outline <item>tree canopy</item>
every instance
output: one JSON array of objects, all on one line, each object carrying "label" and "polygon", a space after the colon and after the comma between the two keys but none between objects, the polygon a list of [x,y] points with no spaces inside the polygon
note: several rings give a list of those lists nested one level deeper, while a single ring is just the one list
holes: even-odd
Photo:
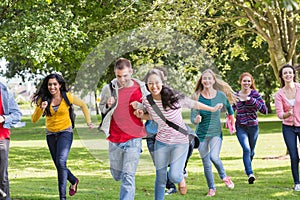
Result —
[{"label": "tree canopy", "polygon": [[120,56],[127,57],[131,60],[137,71],[136,75],[141,79],[146,70],[158,65],[167,67],[175,75],[170,80],[174,86],[183,90],[187,93],[191,93],[195,82],[201,71],[206,68],[211,68],[218,72],[233,88],[238,89],[238,75],[243,71],[248,71],[254,74],[266,98],[270,101],[272,93],[277,86],[274,77],[278,78],[278,71],[283,64],[290,63],[294,65],[298,63],[299,47],[299,0],[264,0],[260,1],[246,0],[208,0],[198,1],[194,0],[162,1],[157,0],[119,1],[112,0],[100,1],[78,0],[64,1],[39,0],[33,1],[5,0],[0,2],[0,56],[5,58],[9,62],[6,77],[12,77],[18,75],[24,78],[28,73],[33,76],[58,71],[65,77],[69,84],[76,85],[80,88],[95,89],[90,87],[91,82],[96,83],[97,87],[113,78],[112,66],[113,60]]}]

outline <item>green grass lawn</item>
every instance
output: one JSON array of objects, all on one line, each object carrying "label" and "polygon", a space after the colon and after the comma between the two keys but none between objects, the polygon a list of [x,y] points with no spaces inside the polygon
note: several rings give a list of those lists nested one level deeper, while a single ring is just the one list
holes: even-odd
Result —
[{"label": "green grass lawn", "polygon": [[[218,176],[214,167],[215,179],[217,191],[215,199],[299,199],[300,193],[292,191],[293,183],[290,167],[289,158],[284,156],[286,150],[281,133],[281,122],[272,118],[266,117],[270,120],[262,120],[260,127],[261,132],[259,136],[256,150],[256,154],[253,163],[253,167],[257,180],[254,185],[249,185],[244,170],[242,160],[242,150],[235,135],[230,135],[228,130],[224,129],[224,139],[221,154],[221,158],[227,173],[231,177],[235,184],[234,190],[228,190]],[[44,121],[43,119],[36,124],[32,124],[29,117],[24,116],[23,120],[27,122],[27,126],[25,127],[12,130],[9,164],[9,173],[11,193],[12,199],[24,199],[28,200],[47,199],[58,199],[57,178],[57,174],[45,141]],[[114,181],[110,174],[107,148],[108,144],[103,134],[94,130],[90,131],[84,127],[84,121],[81,116],[77,116],[76,131],[72,147],[68,161],[68,166],[72,171],[80,180],[78,188],[78,193],[73,197],[67,199],[86,200],[118,200],[120,182]],[[176,194],[170,196],[166,196],[165,199],[179,200],[180,199],[205,199],[208,190],[203,172],[203,167],[196,148],[187,167],[189,175],[187,179],[188,189],[188,193],[183,196]],[[145,200],[154,198],[154,191],[155,169],[146,146],[145,141],[143,141],[143,149],[136,177],[136,200]],[[184,118],[188,119],[186,113]]]}]

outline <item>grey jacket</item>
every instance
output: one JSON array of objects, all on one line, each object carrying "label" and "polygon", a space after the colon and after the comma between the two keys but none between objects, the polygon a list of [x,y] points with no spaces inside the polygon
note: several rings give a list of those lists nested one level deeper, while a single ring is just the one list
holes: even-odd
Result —
[{"label": "grey jacket", "polygon": [[9,92],[7,88],[4,84],[0,83],[1,95],[3,111],[4,112],[3,116],[5,117],[5,121],[3,125],[4,128],[10,129],[21,120],[22,114],[14,98],[12,93]]},{"label": "grey jacket", "polygon": [[[110,111],[109,108],[106,107],[107,100],[112,96],[110,89],[109,84],[106,84],[103,88],[101,92],[100,102],[99,106],[100,110],[102,113],[106,113],[106,115],[104,119],[102,119],[102,124],[101,129],[106,135],[107,138],[110,135],[109,130],[112,116],[118,104],[118,87],[117,80],[116,78],[111,81],[112,85],[113,90],[114,89],[116,96],[116,102]],[[145,83],[137,79],[132,78],[132,80],[133,80],[139,84],[142,93],[142,97],[146,97],[149,93],[149,92],[146,87]]]}]

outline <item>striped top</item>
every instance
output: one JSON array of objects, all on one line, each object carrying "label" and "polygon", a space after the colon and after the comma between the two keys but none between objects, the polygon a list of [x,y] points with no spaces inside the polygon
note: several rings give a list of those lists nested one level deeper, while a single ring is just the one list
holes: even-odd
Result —
[{"label": "striped top", "polygon": [[[222,130],[220,118],[220,113],[221,111],[219,110],[215,112],[211,112],[203,110],[197,110],[193,109],[192,112],[191,117],[191,121],[193,122],[196,115],[200,114],[202,118],[200,123],[197,125],[196,129],[196,133],[202,143],[207,137],[213,137],[217,136],[222,138]],[[204,98],[200,93],[198,101],[209,106],[215,107],[214,106],[219,103],[223,103],[223,105],[227,110],[229,114],[230,115],[234,114],[232,107],[229,102],[224,93],[220,91],[217,91],[217,93],[215,97],[211,99]]]},{"label": "striped top", "polygon": [[[158,123],[158,132],[156,136],[156,140],[168,144],[181,144],[188,143],[189,141],[188,135],[185,135],[166,124],[166,122],[161,119],[155,112],[150,104],[147,99],[144,99],[144,103],[146,107],[147,112],[148,112],[153,120]],[[180,126],[180,127],[185,128],[185,124],[184,124],[181,112],[182,112],[182,107],[190,108],[194,107],[197,102],[187,97],[184,97],[186,98],[180,100],[176,106],[181,108],[175,110],[171,109],[164,110],[163,106],[162,105],[162,101],[153,99],[156,104],[161,111],[165,118]]]},{"label": "striped top", "polygon": [[[267,108],[261,96],[256,90],[252,89],[249,95],[250,99],[246,101],[239,101],[235,104],[233,106],[234,111],[236,111],[236,125],[241,126],[241,125],[248,126],[254,126],[258,125],[257,112],[258,111],[262,113],[263,114],[267,114]],[[239,92],[235,93],[238,94]]]}]

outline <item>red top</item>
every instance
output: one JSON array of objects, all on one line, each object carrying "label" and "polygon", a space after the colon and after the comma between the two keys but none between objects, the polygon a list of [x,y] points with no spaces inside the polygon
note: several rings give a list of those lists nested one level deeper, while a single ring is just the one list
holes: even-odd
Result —
[{"label": "red top", "polygon": [[145,128],[141,120],[133,114],[134,110],[130,103],[134,101],[142,102],[142,94],[139,86],[135,81],[133,86],[128,88],[122,88],[118,90],[118,104],[112,116],[110,127],[110,135],[108,138],[109,141],[116,143],[122,143],[134,138],[141,138],[146,136]]},{"label": "red top", "polygon": [[[10,137],[10,130],[5,128],[3,128],[3,123],[0,123],[0,140],[9,139]],[[0,115],[3,115],[4,114],[2,104],[2,97],[0,93]]]}]

